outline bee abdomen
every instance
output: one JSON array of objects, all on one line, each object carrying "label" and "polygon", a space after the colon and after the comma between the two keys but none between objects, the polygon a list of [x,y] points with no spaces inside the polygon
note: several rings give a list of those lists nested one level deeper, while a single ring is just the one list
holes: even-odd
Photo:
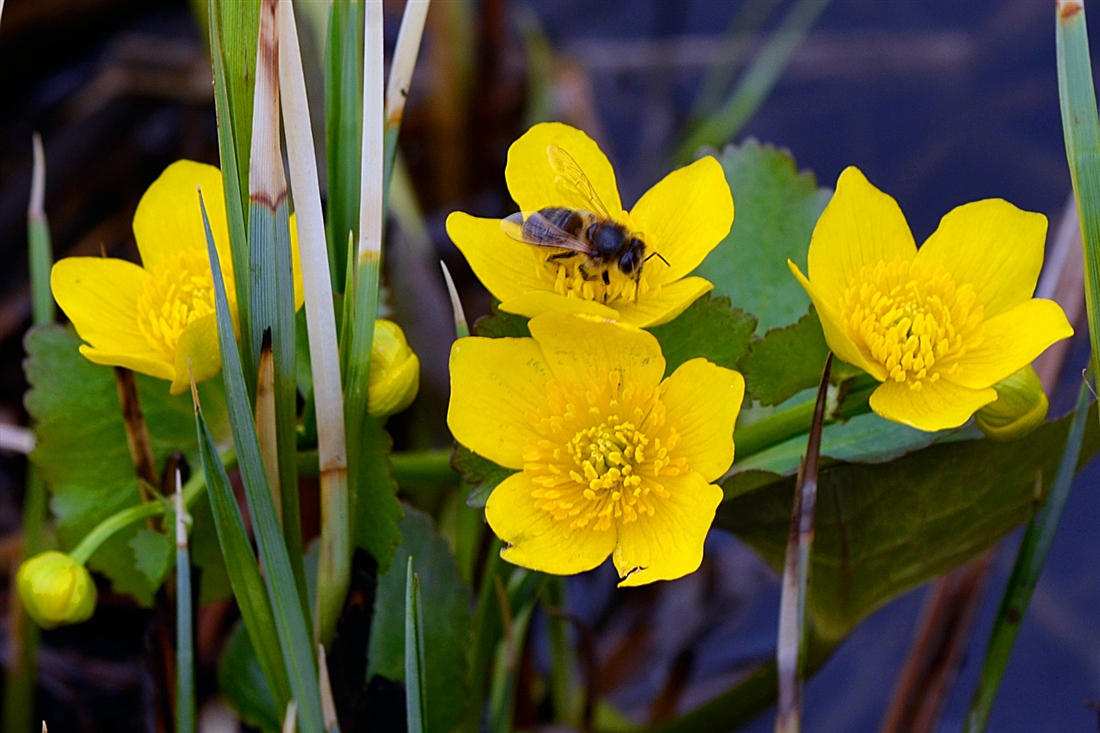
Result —
[{"label": "bee abdomen", "polygon": [[[564,207],[546,207],[537,212],[550,224],[573,237],[579,237],[585,224],[584,220],[578,212],[572,209]],[[530,217],[525,224],[525,231],[529,225],[538,230],[535,234],[541,233],[542,226],[536,217]]]}]

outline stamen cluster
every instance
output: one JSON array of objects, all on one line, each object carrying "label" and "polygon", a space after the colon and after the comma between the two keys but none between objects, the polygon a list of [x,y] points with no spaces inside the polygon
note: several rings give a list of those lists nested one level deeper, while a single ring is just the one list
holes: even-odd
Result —
[{"label": "stamen cluster", "polygon": [[666,424],[666,410],[657,387],[641,387],[631,384],[623,385],[621,374],[613,371],[603,383],[565,385],[555,381],[548,384],[548,402],[545,409],[530,413],[527,418],[541,437],[527,445],[524,451],[524,470],[534,483],[535,506],[559,520],[570,520],[570,527],[608,530],[614,520],[627,523],[655,513],[654,497],[669,498],[661,477],[676,476],[687,470],[685,459],[670,456],[680,438],[674,426]]},{"label": "stamen cluster", "polygon": [[[191,322],[215,313],[212,275],[206,253],[197,249],[187,249],[179,252],[174,258],[151,269],[142,294],[137,301],[137,326],[152,348],[170,360],[174,357],[181,333]],[[233,292],[232,277],[226,272],[227,294]]]},{"label": "stamen cluster", "polygon": [[890,380],[908,384],[911,389],[920,390],[924,384],[937,382],[942,374],[957,375],[961,369],[960,358],[982,341],[983,306],[975,304],[976,296],[972,285],[957,286],[953,278],[940,266],[923,266],[918,262],[898,258],[893,261],[862,267],[858,278],[851,283],[840,304],[840,321],[850,336],[871,359],[884,367]]}]

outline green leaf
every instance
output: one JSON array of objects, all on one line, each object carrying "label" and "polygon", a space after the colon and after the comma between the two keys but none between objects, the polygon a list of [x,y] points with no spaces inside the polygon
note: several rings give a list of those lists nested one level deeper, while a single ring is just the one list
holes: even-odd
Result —
[{"label": "green leaf", "polygon": [[279,731],[281,727],[281,712],[276,709],[276,704],[267,684],[248,635],[242,623],[237,623],[225,645],[217,672],[219,689],[245,724],[269,732]]},{"label": "green leaf", "polygon": [[819,382],[824,364],[829,352],[816,311],[812,310],[792,325],[768,330],[762,339],[754,341],[745,355],[740,360],[738,366],[746,381],[746,390],[753,398],[766,405],[779,405],[803,390],[815,387]]},{"label": "green leaf", "polygon": [[514,338],[531,337],[527,324],[527,319],[521,316],[504,312],[499,310],[499,302],[495,298],[490,301],[491,315],[480,317],[473,326],[473,335],[491,338],[501,338],[510,337]]},{"label": "green leaf", "polygon": [[135,567],[146,576],[152,587],[158,587],[166,576],[169,569],[170,554],[174,546],[163,533],[147,529],[140,529],[130,541],[130,546],[134,555]]},{"label": "green leaf", "polygon": [[826,189],[819,189],[812,173],[797,171],[795,162],[788,152],[747,139],[742,145],[727,147],[719,156],[736,205],[736,214],[731,232],[693,273],[714,282],[714,295],[726,295],[738,306],[757,316],[761,330],[792,323],[805,313],[810,300],[789,270],[786,261],[788,257],[804,268],[812,231],[831,194]]},{"label": "green leaf", "polygon": [[454,559],[446,542],[435,531],[429,517],[407,506],[401,526],[403,541],[397,550],[392,569],[379,578],[370,638],[368,679],[375,674],[394,680],[405,680],[405,623],[406,571],[409,558],[414,558],[420,585],[422,616],[429,621],[423,626],[428,733],[443,733],[452,730],[463,714],[467,696],[467,658],[471,629],[472,592],[461,579]]},{"label": "green leaf", "polygon": [[[859,621],[892,598],[979,555],[1029,518],[1035,506],[1036,475],[1042,475],[1044,496],[1052,481],[1067,437],[1070,417],[1042,425],[1023,442],[999,443],[986,439],[953,441],[931,446],[882,465],[840,463],[820,471],[809,609],[811,621],[823,638],[837,640],[851,631]],[[794,477],[760,487],[721,504],[714,526],[732,531],[759,552],[773,568],[782,568],[786,545]],[[1093,416],[1081,456],[1081,466],[1100,446],[1100,436]]]},{"label": "green leaf", "polygon": [[[952,431],[926,432],[887,420],[873,413],[865,413],[843,422],[826,425],[823,432],[820,453],[821,457],[856,463],[882,463],[928,446],[954,433]],[[759,470],[781,475],[790,475],[797,471],[801,457],[805,453],[807,436],[803,433],[784,442],[753,455],[736,464],[736,470]]]},{"label": "green leaf", "polygon": [[366,416],[360,435],[359,461],[360,485],[366,488],[360,491],[356,502],[355,545],[368,551],[378,563],[380,572],[389,571],[394,558],[395,549],[402,540],[402,533],[399,526],[402,519],[402,506],[397,497],[398,486],[394,476],[390,458],[392,439],[384,427],[384,420]]},{"label": "green leaf", "polygon": [[364,26],[362,4],[355,2],[337,2],[332,4],[329,24],[325,82],[325,117],[328,172],[327,225],[327,240],[334,293],[342,293],[346,279],[348,232],[358,231],[362,131],[362,89]]},{"label": "green leaf", "polygon": [[[62,326],[44,326],[32,330],[25,341],[28,357],[23,366],[31,389],[26,398],[27,409],[36,424],[36,448],[31,457],[52,493],[52,509],[58,521],[58,534],[62,549],[72,549],[99,521],[142,502],[127,442],[113,369],[91,363],[79,353],[80,338]],[[177,449],[184,453],[192,467],[200,465],[189,395],[170,396],[167,382],[137,374],[137,382],[147,421],[155,460],[158,467]],[[137,525],[112,537],[92,557],[89,565],[109,578],[115,591],[132,597],[139,605],[151,606],[156,588],[137,566],[129,543],[141,528]],[[224,396],[215,381],[199,385],[215,439],[225,443],[228,433]],[[206,584],[217,581],[217,566],[208,564],[213,559],[208,555],[194,559],[204,571],[202,596],[217,596]],[[196,523],[193,536],[195,542],[212,541],[213,527]]]},{"label": "green leaf", "polygon": [[471,487],[466,502],[469,507],[483,509],[492,490],[515,471],[500,466],[474,453],[468,449],[456,443],[451,460],[452,468],[462,475],[463,482]]},{"label": "green leaf", "polygon": [[650,330],[660,343],[666,362],[666,375],[671,373],[679,366],[692,358],[703,357],[720,366],[732,369],[737,369],[738,360],[747,351],[757,324],[756,318],[740,309],[732,307],[729,298],[706,295],[697,300],[673,321]]}]

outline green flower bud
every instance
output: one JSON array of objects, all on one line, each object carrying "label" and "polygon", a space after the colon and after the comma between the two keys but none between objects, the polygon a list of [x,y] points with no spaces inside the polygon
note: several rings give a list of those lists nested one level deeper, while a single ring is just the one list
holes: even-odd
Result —
[{"label": "green flower bud", "polygon": [[38,554],[23,563],[17,573],[16,582],[19,595],[28,614],[43,628],[50,629],[63,625],[80,623],[91,617],[95,609],[97,594],[96,587],[88,571],[68,555],[57,551],[48,551]]},{"label": "green flower bud", "polygon": [[1049,405],[1041,383],[1034,369],[1029,365],[993,386],[998,395],[998,399],[976,412],[976,422],[986,436],[999,441],[1009,441],[1018,439],[1027,435],[1044,421]]},{"label": "green flower bud", "polygon": [[376,417],[392,415],[407,408],[416,397],[419,385],[419,359],[409,347],[402,329],[392,321],[380,319],[375,322],[375,327],[369,381],[369,415]]}]

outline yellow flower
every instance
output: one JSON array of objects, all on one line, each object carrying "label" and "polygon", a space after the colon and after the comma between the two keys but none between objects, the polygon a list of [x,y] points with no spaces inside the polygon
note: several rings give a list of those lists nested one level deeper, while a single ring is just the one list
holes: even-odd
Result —
[{"label": "yellow flower", "polygon": [[382,417],[398,413],[408,407],[417,395],[419,383],[419,359],[409,346],[403,331],[394,321],[378,319],[375,324],[368,392],[368,411],[371,416]]},{"label": "yellow flower", "polygon": [[1052,344],[1074,333],[1061,308],[1054,302],[1032,297],[1042,264],[1046,226],[1045,216],[1021,210],[1000,199],[981,200],[951,210],[919,251],[897,202],[871,185],[859,170],[850,167],[841,174],[835,194],[815,227],[808,255],[808,280],[790,260],[790,268],[815,303],[829,347],[839,358],[860,367],[882,383],[871,396],[870,407],[882,417],[928,431],[954,428],[966,422],[975,411],[998,398],[993,386],[1029,363]]},{"label": "yellow flower", "polygon": [[[189,384],[188,362],[198,382],[218,374],[221,364],[215,313],[213,285],[197,189],[201,188],[224,275],[230,310],[237,315],[234,280],[221,172],[213,166],[182,160],[171,164],[143,195],[134,216],[133,229],[143,266],[119,259],[99,257],[74,257],[61,260],[52,269],[51,282],[54,297],[85,343],[79,351],[93,363],[124,367],[171,382],[171,393],[181,394]],[[292,216],[290,230],[294,271],[296,308],[303,302],[296,227]]]},{"label": "yellow flower", "polygon": [[697,569],[702,559],[703,543],[724,492],[713,483],[729,468],[734,456],[733,430],[745,391],[741,375],[697,357],[662,379],[666,366],[658,341],[646,331],[591,316],[547,313],[529,321],[532,338],[508,339],[462,338],[454,344],[451,356],[451,397],[447,423],[458,442],[497,464],[518,471],[495,488],[487,501],[486,518],[495,533],[508,544],[501,557],[515,564],[552,574],[573,574],[592,569],[611,555],[623,586],[681,577]]},{"label": "yellow flower", "polygon": [[19,595],[28,614],[43,628],[50,629],[63,625],[83,622],[93,615],[97,598],[97,589],[86,568],[72,559],[69,555],[56,551],[47,551],[30,558],[21,565],[17,574],[16,583]]},{"label": "yellow flower", "polygon": [[[607,283],[584,254],[562,258],[563,249],[531,245],[506,234],[499,220],[473,217],[463,212],[454,212],[447,218],[447,231],[485,287],[499,300],[503,311],[531,317],[547,311],[584,312],[644,327],[655,326],[673,319],[714,285],[700,277],[686,277],[729,232],[734,218],[734,203],[720,163],[709,155],[668,175],[647,192],[628,213],[622,207],[612,166],[595,142],[581,131],[558,122],[535,125],[510,147],[505,175],[510,194],[525,215],[551,207],[564,207],[598,214],[600,208],[645,243],[645,252],[640,274],[624,274],[616,265],[605,265]],[[582,194],[560,162],[563,150],[588,181],[595,198]]]}]

